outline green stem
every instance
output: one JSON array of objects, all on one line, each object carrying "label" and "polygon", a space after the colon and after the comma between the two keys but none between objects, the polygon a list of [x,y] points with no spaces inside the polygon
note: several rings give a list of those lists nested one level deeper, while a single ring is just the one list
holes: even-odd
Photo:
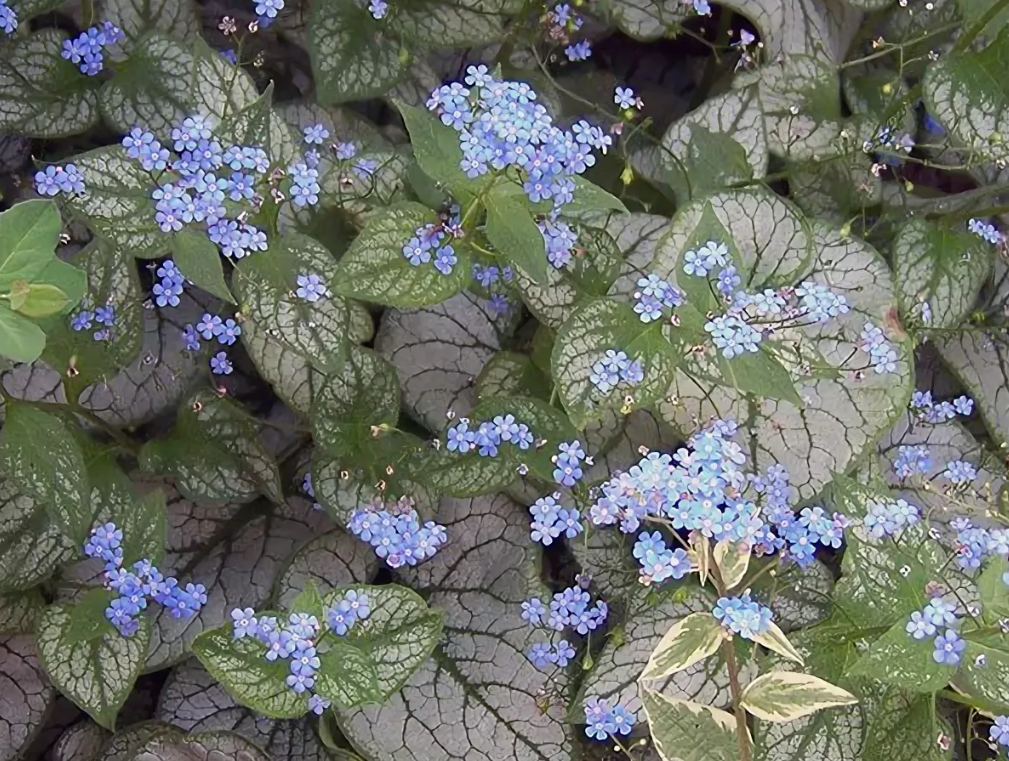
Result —
[{"label": "green stem", "polygon": [[1009,6],[1009,0],[996,0],[978,20],[978,21],[966,30],[957,41],[951,50],[953,54],[965,51],[970,45],[984,30],[990,21],[992,21],[1001,11]]}]

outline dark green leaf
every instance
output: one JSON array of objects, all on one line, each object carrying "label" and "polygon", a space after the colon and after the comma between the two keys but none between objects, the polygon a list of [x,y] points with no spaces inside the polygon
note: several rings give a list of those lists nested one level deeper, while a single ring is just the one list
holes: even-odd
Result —
[{"label": "dark green leaf", "polygon": [[459,132],[441,123],[433,114],[423,107],[409,105],[401,101],[394,101],[405,122],[411,141],[411,146],[418,165],[434,181],[445,184],[460,201],[466,201],[477,194],[488,181],[468,178],[461,168],[463,156],[459,141]]},{"label": "dark green leaf", "polygon": [[185,277],[195,285],[211,294],[231,303],[236,303],[226,283],[219,249],[204,233],[191,229],[184,229],[173,236],[172,243],[172,251],[174,262]]},{"label": "dark green leaf", "polygon": [[487,217],[485,232],[490,243],[513,264],[528,273],[534,282],[542,285],[546,284],[548,261],[546,255],[543,235],[536,224],[524,196],[505,185],[497,185],[492,188],[486,199]]}]

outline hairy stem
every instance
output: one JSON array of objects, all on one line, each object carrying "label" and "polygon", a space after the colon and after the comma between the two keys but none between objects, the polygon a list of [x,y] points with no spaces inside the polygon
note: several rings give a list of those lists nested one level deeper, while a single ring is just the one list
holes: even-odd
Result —
[{"label": "hairy stem", "polygon": [[745,712],[741,705],[741,690],[739,679],[733,639],[727,639],[722,646],[726,663],[729,679],[732,704],[736,720],[736,733],[740,751],[740,761],[751,761],[751,752],[750,741]]}]

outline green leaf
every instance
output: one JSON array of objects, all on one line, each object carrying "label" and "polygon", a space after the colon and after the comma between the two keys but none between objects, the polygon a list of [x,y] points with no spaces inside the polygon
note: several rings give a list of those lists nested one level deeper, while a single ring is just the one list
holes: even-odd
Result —
[{"label": "green leaf", "polygon": [[205,234],[192,229],[184,229],[173,236],[172,245],[173,260],[183,275],[195,285],[211,294],[231,303],[237,303],[226,283],[219,249]]},{"label": "green leaf", "polygon": [[[661,322],[643,323],[629,303],[619,303],[609,299],[598,299],[580,307],[557,333],[552,356],[552,370],[562,403],[576,426],[581,427],[588,422],[600,419],[607,409],[631,410],[624,397],[633,396],[633,406],[645,407],[668,389],[680,357],[680,351],[669,339],[675,339],[677,329]],[[618,385],[606,394],[601,393],[589,380],[592,367],[610,349],[623,349],[631,359],[641,362],[644,378],[635,386]]]},{"label": "green leaf", "polygon": [[732,715],[724,711],[694,702],[672,698],[654,690],[644,688],[642,698],[652,738],[659,756],[664,761],[738,761],[739,747],[735,733],[736,721]]},{"label": "green leaf", "polygon": [[914,692],[935,692],[945,687],[956,672],[956,667],[936,663],[932,656],[935,649],[933,638],[915,639],[905,630],[906,621],[901,620],[874,642],[846,674],[850,677],[867,677]]},{"label": "green leaf", "polygon": [[476,396],[478,400],[490,399],[496,396],[529,396],[546,400],[550,394],[552,384],[549,378],[533,361],[529,356],[508,351],[503,351],[494,355],[486,364],[475,382]]},{"label": "green leaf", "polygon": [[320,243],[309,237],[291,233],[274,242],[267,256],[249,257],[238,265],[234,285],[241,300],[243,312],[275,341],[307,359],[325,373],[341,370],[347,356],[347,344],[352,316],[351,307],[343,297],[328,295],[315,302],[310,302],[297,296],[297,276],[314,274],[320,277],[324,286],[329,290],[335,262],[330,254]]},{"label": "green leaf", "polygon": [[[292,133],[291,127],[273,107],[274,84],[270,82],[262,93],[253,102],[241,107],[220,122],[214,133],[223,144],[253,145],[263,148],[274,164],[285,166],[302,159],[302,146]],[[320,177],[324,176],[324,171],[319,171]]]},{"label": "green leaf", "polygon": [[31,284],[22,299],[18,299],[17,312],[30,318],[38,319],[52,316],[66,311],[76,303],[62,290],[56,286],[45,284]]},{"label": "green leaf", "polygon": [[17,38],[6,46],[0,60],[0,127],[6,132],[17,132],[31,137],[60,138],[85,132],[97,123],[98,117],[97,80],[82,74],[75,65],[61,57],[62,43],[69,35],[57,29],[44,29],[24,37]]},{"label": "green leaf", "polygon": [[410,136],[412,150],[418,165],[429,177],[439,183],[444,183],[460,201],[465,201],[476,195],[488,181],[468,178],[461,168],[463,156],[458,132],[443,124],[427,109],[397,100],[395,104],[402,116]]},{"label": "green leaf", "polygon": [[629,213],[623,202],[607,191],[579,175],[574,177],[575,187],[572,201],[564,205],[564,214],[575,215],[581,212],[602,211],[613,211]]},{"label": "green leaf", "polygon": [[37,199],[18,203],[0,214],[0,290],[6,290],[12,281],[19,279],[31,281],[53,258],[63,225],[58,208],[53,201]]},{"label": "green leaf", "polygon": [[114,630],[89,641],[75,641],[71,635],[74,616],[70,605],[53,605],[46,608],[39,620],[38,633],[38,645],[40,659],[50,679],[59,690],[92,716],[95,721],[110,730],[114,730],[118,711],[130,693],[144,663],[150,638],[151,629],[149,620],[144,616],[139,617],[140,628],[132,637],[124,637]]},{"label": "green leaf", "polygon": [[935,699],[932,695],[909,695],[902,691],[890,688],[879,697],[868,689],[864,689],[862,701],[868,718],[863,759],[867,761],[948,761],[954,757],[954,744],[944,750],[935,740],[940,732],[952,737],[954,731],[936,710]]},{"label": "green leaf", "polygon": [[219,398],[210,391],[201,391],[182,403],[175,426],[169,436],[147,442],[140,451],[140,467],[146,472],[173,475],[180,491],[190,499],[219,503],[235,500],[247,500],[261,493],[278,504],[283,502],[283,493],[276,461],[260,440],[248,415],[230,400]]},{"label": "green leaf", "polygon": [[92,513],[87,487],[88,479],[80,447],[63,420],[25,404],[11,401],[7,405],[6,421],[0,436],[0,466],[20,490],[40,501],[48,507],[67,536],[75,541],[82,541],[91,525]]},{"label": "green leaf", "polygon": [[[352,708],[371,703],[381,704],[401,687],[428,658],[440,638],[442,630],[442,613],[429,608],[422,598],[410,589],[398,585],[356,586],[351,588],[368,595],[371,612],[367,620],[357,622],[345,636],[327,635],[325,651],[320,647],[320,667],[317,672],[315,690],[343,708]],[[326,595],[324,603],[327,608],[334,606],[342,599],[348,589],[339,589]]]},{"label": "green leaf", "polygon": [[69,620],[62,635],[66,644],[72,646],[92,640],[115,631],[105,616],[105,610],[116,597],[115,593],[105,588],[97,587],[89,590],[75,603],[68,608]]},{"label": "green leaf", "polygon": [[404,76],[412,56],[388,30],[385,25],[373,19],[364,8],[352,0],[313,0],[308,23],[308,47],[317,90],[316,96],[320,104],[327,105],[338,102],[366,99],[383,95]]},{"label": "green leaf", "polygon": [[499,14],[503,7],[510,6],[513,14],[522,8],[513,2],[474,3],[470,0],[451,2],[443,0],[413,0],[399,6],[396,13],[389,16],[387,24],[390,31],[411,48],[460,48],[495,42],[503,33],[502,25],[505,17]]},{"label": "green leaf", "polygon": [[960,667],[952,681],[957,691],[971,699],[971,704],[999,713],[1005,713],[1009,707],[1009,649],[1001,641],[997,647],[968,640],[966,649],[960,655]]},{"label": "green leaf", "polygon": [[185,41],[197,37],[200,30],[200,22],[193,0],[105,0],[99,8],[99,19],[116,24],[124,33],[126,37],[118,46],[128,52],[148,32],[156,30],[174,38]]},{"label": "green leaf", "polygon": [[815,56],[829,63],[836,64],[842,61],[863,19],[862,11],[851,5],[824,0],[732,0],[726,5],[748,18],[756,27],[767,60],[773,61],[784,55],[801,54]]},{"label": "green leaf", "polygon": [[527,273],[533,281],[541,285],[546,285],[548,264],[543,235],[536,224],[524,198],[502,185],[495,185],[486,198],[487,219],[485,232],[488,240],[507,260]]},{"label": "green leaf", "polygon": [[[231,625],[226,623],[223,627],[204,632],[192,644],[193,652],[210,674],[240,703],[267,717],[284,719],[302,717],[308,710],[308,693],[297,694],[286,685],[286,679],[290,672],[290,661],[281,657],[271,662],[265,658],[266,648],[256,637],[233,638]],[[278,613],[260,611],[259,615],[283,615]]]},{"label": "green leaf", "polygon": [[772,346],[767,342],[763,342],[756,352],[749,352],[727,359],[719,353],[718,366],[724,380],[742,394],[750,394],[767,399],[779,399],[790,402],[798,409],[802,409],[804,405],[795,388],[790,374],[775,357]]},{"label": "green leaf", "polygon": [[10,480],[3,478],[0,482],[0,588],[7,590],[20,590],[29,588],[48,578],[56,568],[67,562],[77,554],[79,545],[65,536],[50,510],[41,502],[19,492]]},{"label": "green leaf", "polygon": [[0,355],[17,362],[32,362],[42,354],[46,344],[46,337],[43,331],[36,325],[24,317],[13,312],[4,305],[0,305]]},{"label": "green leaf", "polygon": [[787,722],[826,708],[857,703],[857,698],[841,688],[812,675],[785,671],[775,671],[760,676],[746,687],[741,697],[741,705],[750,713],[765,721]]},{"label": "green leaf", "polygon": [[[893,256],[896,290],[902,319],[907,323],[917,323],[923,327],[943,329],[957,327],[974,306],[975,300],[991,269],[991,246],[966,230],[915,218],[902,227],[893,246]],[[922,315],[923,304],[928,304],[932,320],[926,321]]]},{"label": "green leaf", "polygon": [[[119,131],[125,133],[134,125],[142,125],[168,144],[170,127],[195,112],[212,117],[219,123],[256,101],[259,95],[252,78],[244,71],[233,66],[199,37],[184,43],[158,32],[150,32],[136,42],[127,60],[116,65],[114,76],[105,83],[99,94],[101,111],[106,120]],[[152,185],[148,176],[147,185]]]},{"label": "green leaf", "polygon": [[372,217],[338,264],[333,284],[334,293],[346,296],[397,307],[414,307],[443,302],[464,288],[471,279],[469,250],[458,241],[452,243],[458,261],[449,275],[443,275],[431,262],[414,267],[403,255],[402,250],[418,229],[429,223],[438,223],[436,214],[418,204],[405,203],[395,205]]},{"label": "green leaf", "polygon": [[24,592],[4,593],[0,595],[0,635],[4,635],[33,632],[35,628],[35,622],[36,614],[45,606],[45,602],[38,587]]},{"label": "green leaf", "polygon": [[1009,135],[1009,90],[1006,85],[1004,74],[1009,63],[1009,27],[1001,31],[997,38],[980,51],[954,52],[930,64],[922,82],[922,90],[928,112],[944,126],[955,141],[969,148],[981,160],[1000,161],[1009,156],[1006,140]]},{"label": "green leaf", "polygon": [[713,654],[725,639],[723,627],[710,613],[695,613],[682,618],[669,629],[653,651],[639,680],[648,681],[666,678],[677,672],[685,669]]},{"label": "green leaf", "polygon": [[982,615],[986,623],[994,624],[1000,619],[1009,617],[1009,587],[1002,578],[1009,570],[1009,560],[999,556],[994,556],[988,560],[977,581],[982,607]]}]

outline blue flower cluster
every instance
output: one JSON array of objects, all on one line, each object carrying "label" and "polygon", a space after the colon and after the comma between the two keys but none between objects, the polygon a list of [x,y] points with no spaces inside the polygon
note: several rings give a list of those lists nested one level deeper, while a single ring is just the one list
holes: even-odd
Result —
[{"label": "blue flower cluster", "polygon": [[943,475],[955,485],[963,485],[972,482],[978,477],[978,473],[975,467],[969,462],[962,460],[955,460],[948,463]]},{"label": "blue flower cluster", "polygon": [[618,703],[611,707],[608,701],[592,695],[586,699],[584,710],[586,726],[585,733],[589,738],[602,741],[618,735],[626,736],[632,731],[634,724],[634,716],[625,707]]},{"label": "blue flower cluster", "polygon": [[946,401],[940,402],[934,402],[930,391],[914,391],[909,407],[921,418],[930,423],[938,423],[956,418],[957,413],[967,418],[972,414],[974,403],[969,397],[962,395],[956,398],[951,402]]},{"label": "blue flower cluster", "polygon": [[950,523],[950,528],[956,532],[955,546],[958,565],[965,570],[971,570],[979,568],[983,560],[989,556],[999,556],[1004,558],[1009,556],[1009,529],[1003,528],[997,528],[991,529],[974,525],[968,518],[962,516],[953,519]]},{"label": "blue flower cluster", "polygon": [[[740,469],[747,459],[739,444],[731,440],[738,430],[733,421],[713,420],[708,426],[691,437],[686,444],[672,455],[650,452],[628,471],[617,473],[598,487],[601,495],[590,509],[589,518],[595,526],[619,524],[624,533],[638,532],[642,520],[655,516],[676,530],[696,531],[713,540],[751,543],[758,554],[784,553],[803,568],[813,562],[816,545],[840,547],[848,520],[838,513],[829,516],[821,507],[807,507],[797,516],[789,505],[788,473],[781,465],[774,465],[761,475],[746,474]],[[666,568],[681,570],[683,566],[671,558],[659,566],[659,575],[665,578]],[[742,493],[748,484],[763,504],[760,508]],[[642,553],[652,550],[657,558],[667,558],[668,549],[643,546]]]},{"label": "blue flower cluster", "polygon": [[932,462],[927,447],[923,445],[905,445],[898,448],[898,455],[894,463],[894,469],[897,476],[902,479],[910,478],[915,475],[925,475],[932,466]]},{"label": "blue flower cluster", "polygon": [[[573,199],[576,186],[574,177],[596,163],[593,148],[605,152],[614,140],[601,129],[580,119],[569,131],[556,127],[544,106],[535,102],[536,94],[527,83],[496,80],[483,65],[468,67],[465,82],[469,88],[458,82],[438,87],[427,102],[427,107],[438,115],[442,123],[458,131],[463,157],[461,167],[468,177],[475,178],[492,171],[503,172],[509,169],[520,177],[527,197],[534,203],[551,200],[553,208],[548,220],[555,223],[562,207]],[[553,246],[554,260],[564,260],[559,244],[551,241],[554,235],[544,232],[546,246]]]},{"label": "blue flower cluster", "polygon": [[[182,334],[188,351],[196,351],[200,349],[200,339],[209,340],[215,337],[220,344],[230,346],[235,344],[242,332],[241,327],[234,319],[229,318],[225,320],[218,316],[205,313],[195,327],[191,324],[186,324]],[[221,351],[211,358],[210,365],[214,374],[231,374],[233,367],[225,352]]]},{"label": "blue flower cluster", "polygon": [[[559,633],[569,628],[583,636],[603,625],[608,615],[608,605],[599,599],[592,606],[590,594],[580,586],[573,586],[553,595],[548,609],[539,598],[532,598],[522,603],[522,619],[535,627],[544,626]],[[575,649],[565,638],[552,647],[549,643],[534,643],[526,654],[537,668],[544,668],[551,664],[561,667],[566,667],[575,654]]]},{"label": "blue flower cluster", "polygon": [[640,360],[631,360],[625,352],[614,349],[608,349],[605,353],[604,357],[596,361],[593,365],[589,380],[603,394],[608,393],[622,382],[632,387],[640,383],[644,377],[644,373]]},{"label": "blue flower cluster", "polygon": [[720,597],[711,613],[730,631],[745,639],[753,639],[766,633],[772,621],[772,611],[768,608],[751,599],[748,593],[735,597]]},{"label": "blue flower cluster", "polygon": [[511,267],[505,266],[499,269],[497,266],[493,265],[484,266],[475,262],[472,266],[472,275],[474,280],[483,288],[490,288],[501,280],[505,283],[510,283],[514,278],[514,272]]},{"label": "blue flower cluster", "polygon": [[896,352],[888,342],[880,328],[870,323],[865,323],[860,335],[860,348],[868,354],[875,373],[882,374],[896,372]]},{"label": "blue flower cluster", "polygon": [[[914,611],[904,629],[914,639],[919,640],[935,636],[933,656],[936,663],[953,666],[958,665],[962,653],[966,646],[966,642],[960,638],[955,628],[959,625],[955,610],[955,605],[945,601],[940,597],[933,597],[922,611]],[[937,631],[944,628],[946,629],[935,637]]]},{"label": "blue flower cluster", "polygon": [[102,306],[92,309],[87,297],[80,310],[71,317],[71,326],[75,333],[90,329],[95,321],[101,326],[93,335],[94,341],[111,341],[113,337],[116,318],[115,308],[111,301]]},{"label": "blue flower cluster", "polygon": [[617,107],[623,110],[638,109],[643,108],[643,102],[641,98],[637,96],[633,89],[629,87],[616,86],[613,100]]},{"label": "blue flower cluster", "polygon": [[72,40],[63,40],[61,57],[77,65],[80,71],[89,76],[97,75],[103,68],[104,62],[104,48],[115,44],[125,38],[125,34],[117,26],[106,20],[100,25],[93,26]]},{"label": "blue flower cluster", "polygon": [[723,356],[730,359],[745,352],[754,353],[759,350],[759,344],[763,337],[761,333],[738,316],[731,314],[727,314],[714,317],[705,324],[704,329],[711,334],[714,345],[722,351]]},{"label": "blue flower cluster", "polygon": [[443,275],[450,275],[458,259],[450,242],[451,238],[461,234],[457,221],[446,224],[427,224],[417,229],[412,237],[402,249],[402,255],[407,259],[411,266],[419,266],[433,261],[433,266]]},{"label": "blue flower cluster", "polygon": [[678,580],[687,575],[692,569],[691,563],[686,551],[680,547],[675,550],[669,549],[660,531],[650,533],[642,532],[635,543],[632,553],[641,566],[641,579],[644,584],[658,584],[670,578]]},{"label": "blue flower cluster", "polygon": [[665,309],[673,309],[683,303],[683,293],[676,288],[654,274],[650,274],[646,277],[642,277],[637,282],[637,290],[633,292],[634,306],[634,312],[638,314],[641,321],[646,324],[661,318]]},{"label": "blue flower cluster", "polygon": [[544,243],[549,263],[556,269],[562,269],[572,261],[573,255],[573,250],[577,244],[578,237],[576,232],[565,222],[552,218],[547,218],[538,222],[537,225],[544,239]]},{"label": "blue flower cluster", "polygon": [[904,499],[869,501],[866,506],[867,512],[863,522],[866,529],[871,536],[877,539],[894,535],[908,527],[920,523],[921,515],[919,508],[910,504]]},{"label": "blue flower cluster", "polygon": [[418,513],[412,507],[395,515],[383,509],[359,509],[353,512],[346,527],[350,532],[373,547],[377,556],[385,561],[388,566],[395,569],[405,565],[412,566],[434,555],[447,540],[447,533],[445,527],[429,520],[422,525]]},{"label": "blue flower cluster", "polygon": [[561,495],[558,491],[551,495],[539,499],[528,509],[532,518],[530,529],[532,541],[548,546],[562,534],[567,538],[573,538],[579,535],[583,530],[580,512],[575,508],[564,508],[559,502]]},{"label": "blue flower cluster", "polygon": [[687,275],[705,277],[717,268],[725,267],[728,263],[728,257],[729,253],[726,244],[710,240],[696,250],[691,249],[685,252],[683,258],[684,262],[683,269]]},{"label": "blue flower cluster", "polygon": [[75,165],[71,163],[64,166],[56,165],[49,165],[45,170],[37,172],[34,177],[36,191],[43,196],[55,196],[61,192],[69,195],[74,194],[83,195],[86,191],[83,176]]},{"label": "blue flower cluster", "polygon": [[159,280],[153,287],[152,291],[155,297],[156,304],[160,307],[170,306],[175,307],[180,304],[180,297],[184,290],[185,277],[176,266],[172,259],[167,259],[156,269],[156,275]]},{"label": "blue flower cluster", "polygon": [[7,5],[7,0],[0,0],[0,26],[6,34],[11,35],[18,27],[18,19],[16,11]]},{"label": "blue flower cluster", "polygon": [[987,223],[981,220],[972,218],[968,222],[968,230],[972,233],[980,237],[990,243],[996,245],[1000,243],[1002,239],[1002,235],[995,227],[992,223]]},{"label": "blue flower cluster", "polygon": [[446,447],[448,451],[464,454],[475,450],[482,457],[496,457],[499,453],[499,448],[507,442],[521,450],[528,450],[534,443],[534,436],[526,424],[518,422],[512,414],[494,416],[493,421],[480,423],[475,429],[470,429],[470,419],[461,417],[458,422],[449,428],[446,433]]},{"label": "blue flower cluster", "polygon": [[555,481],[563,486],[572,487],[584,476],[581,466],[582,462],[591,467],[592,459],[588,458],[580,442],[576,440],[571,442],[562,442],[558,447],[558,453],[551,458],[555,468],[552,474]]},{"label": "blue flower cluster", "polygon": [[141,627],[137,616],[147,607],[148,598],[168,609],[173,618],[191,618],[207,601],[206,588],[201,584],[187,584],[183,589],[173,577],[165,578],[150,560],[143,559],[134,563],[132,572],[123,568],[122,531],[111,522],[103,525],[96,525],[83,547],[84,554],[91,558],[99,558],[105,562],[104,587],[119,594],[105,611],[105,618],[124,636],[131,636]]}]

